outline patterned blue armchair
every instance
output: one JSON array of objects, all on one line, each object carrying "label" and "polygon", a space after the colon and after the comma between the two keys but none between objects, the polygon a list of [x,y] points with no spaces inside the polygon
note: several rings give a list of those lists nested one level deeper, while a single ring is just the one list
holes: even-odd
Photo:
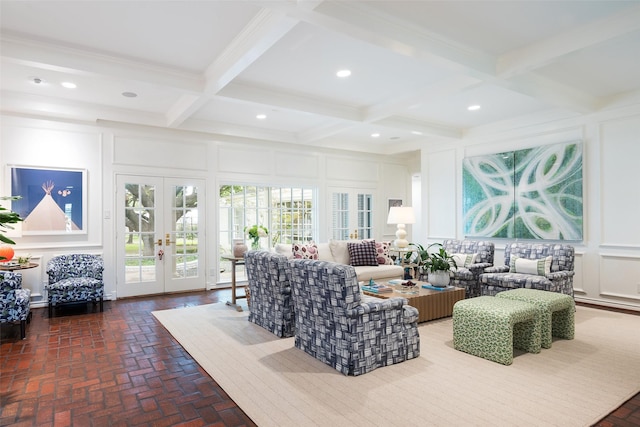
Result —
[{"label": "patterned blue armchair", "polygon": [[479,275],[484,272],[485,268],[492,267],[494,262],[494,253],[495,247],[494,243],[486,241],[462,240],[450,240],[443,241],[443,248],[450,254],[475,254],[475,261],[467,266],[458,265],[457,271],[452,272],[450,284],[458,287],[462,287],[466,289],[465,294],[466,299],[480,296],[481,293],[479,279]]},{"label": "patterned blue armchair", "polygon": [[363,302],[355,271],[352,266],[323,261],[294,259],[289,261],[295,316],[295,346],[346,375],[361,375],[380,367],[397,363],[420,356],[420,339],[417,326],[418,310],[408,305],[405,298],[369,299]]},{"label": "patterned blue armchair", "polygon": [[487,268],[484,273],[480,275],[481,291],[482,295],[494,295],[500,292],[516,288],[529,288],[557,292],[574,296],[573,287],[575,249],[572,245],[564,244],[525,243],[510,243],[505,246],[505,265]]},{"label": "patterned blue armchair", "polygon": [[30,289],[22,289],[22,274],[14,272],[4,272],[0,271],[0,323],[20,323],[21,340],[26,337],[26,323],[30,322],[31,317],[30,306]]},{"label": "patterned blue armchair", "polygon": [[247,275],[250,294],[249,308],[250,312],[248,320],[268,330],[279,337],[291,337],[294,333],[294,312],[291,297],[291,288],[287,271],[289,267],[287,257],[283,255],[264,251],[247,251],[245,255],[245,268]]},{"label": "patterned blue armchair", "polygon": [[54,307],[60,304],[76,302],[90,302],[99,303],[101,313],[103,309],[103,300],[104,292],[103,273],[104,267],[101,255],[77,254],[54,256],[47,264],[46,272],[49,278],[48,283],[45,287],[48,294],[48,315],[52,317]]}]

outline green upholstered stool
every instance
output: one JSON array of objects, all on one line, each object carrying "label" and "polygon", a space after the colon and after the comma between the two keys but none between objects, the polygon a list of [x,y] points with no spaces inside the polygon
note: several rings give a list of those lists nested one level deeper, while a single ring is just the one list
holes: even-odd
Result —
[{"label": "green upholstered stool", "polygon": [[544,348],[551,348],[552,342],[552,336],[568,339],[573,339],[575,331],[575,304],[574,300],[571,296],[554,292],[533,289],[521,288],[498,293],[495,297],[522,301],[531,303],[535,305],[539,308],[541,319],[541,346]]},{"label": "green upholstered stool", "polygon": [[454,348],[467,353],[506,365],[513,364],[513,347],[532,353],[539,353],[541,349],[540,332],[541,332],[539,310],[535,305],[526,302],[488,296],[482,296],[456,302],[453,309],[453,334]]}]

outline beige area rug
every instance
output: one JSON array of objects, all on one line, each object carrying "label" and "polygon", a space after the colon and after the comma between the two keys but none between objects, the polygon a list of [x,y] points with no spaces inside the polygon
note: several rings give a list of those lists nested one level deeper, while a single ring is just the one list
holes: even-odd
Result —
[{"label": "beige area rug", "polygon": [[265,330],[247,321],[248,312],[239,312],[221,303],[201,306],[152,312],[177,340],[247,414],[260,426],[450,426],[587,426],[596,422],[640,390],[640,317],[582,307],[576,309],[576,339],[570,341],[555,339],[552,348],[535,354],[517,352],[512,365],[505,366],[463,353],[452,348],[452,318],[420,324],[421,357],[377,370],[358,377],[346,377],[294,347],[294,338],[279,339]]}]

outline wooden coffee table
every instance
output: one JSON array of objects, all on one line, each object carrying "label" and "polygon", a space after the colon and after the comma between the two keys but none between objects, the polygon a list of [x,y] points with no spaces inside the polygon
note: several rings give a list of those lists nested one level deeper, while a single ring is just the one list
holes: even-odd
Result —
[{"label": "wooden coffee table", "polygon": [[389,293],[377,294],[364,291],[364,294],[384,299],[399,297],[408,299],[408,304],[418,309],[419,315],[418,322],[422,322],[441,318],[451,316],[453,311],[453,305],[458,301],[464,299],[465,295],[465,289],[457,287],[451,289],[441,290],[435,290],[425,289],[420,286],[426,282],[417,282],[418,286],[412,293],[408,293],[402,290],[399,286],[391,285],[395,290]]}]

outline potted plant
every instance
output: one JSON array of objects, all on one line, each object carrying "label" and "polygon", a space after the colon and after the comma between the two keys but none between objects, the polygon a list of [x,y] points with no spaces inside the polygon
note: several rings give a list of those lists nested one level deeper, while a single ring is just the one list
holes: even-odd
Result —
[{"label": "potted plant", "polygon": [[[425,248],[419,244],[411,244],[417,249],[410,254],[412,261],[416,263],[424,274],[425,270],[428,274],[428,282],[434,286],[443,287],[448,286],[450,279],[450,272],[452,268],[457,268],[457,265],[453,257],[447,253],[440,243],[433,243]],[[433,247],[440,247],[437,251],[429,250]]]},{"label": "potted plant", "polygon": [[[14,251],[9,245],[15,244],[15,242],[3,234],[2,231],[14,228],[9,224],[14,224],[22,220],[18,214],[0,205],[0,242],[7,244],[8,245],[2,245],[0,256],[0,261],[9,261],[13,257]],[[21,198],[18,195],[13,197],[1,197],[0,200],[17,200]]]}]

